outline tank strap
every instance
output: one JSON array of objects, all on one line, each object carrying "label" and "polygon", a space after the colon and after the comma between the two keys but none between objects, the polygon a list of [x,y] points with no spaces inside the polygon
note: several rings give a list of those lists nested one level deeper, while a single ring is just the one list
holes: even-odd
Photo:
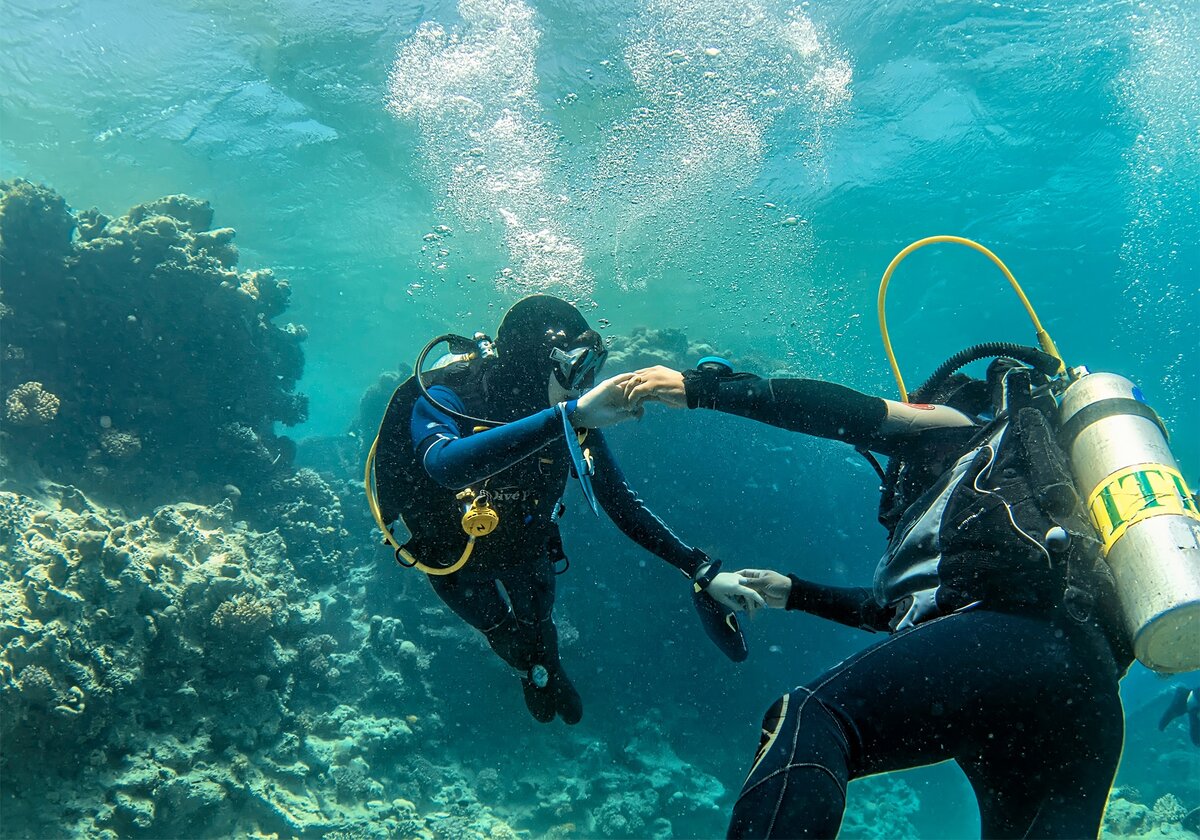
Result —
[{"label": "tank strap", "polygon": [[1077,437],[1084,429],[1105,418],[1117,415],[1134,415],[1152,421],[1169,441],[1169,435],[1165,426],[1155,411],[1145,403],[1129,398],[1110,398],[1091,403],[1072,416],[1060,429],[1058,436],[1060,446],[1069,453]]}]

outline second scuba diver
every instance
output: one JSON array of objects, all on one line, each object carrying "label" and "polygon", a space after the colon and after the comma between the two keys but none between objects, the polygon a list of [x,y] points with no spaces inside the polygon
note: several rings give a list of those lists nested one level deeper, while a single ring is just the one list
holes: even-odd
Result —
[{"label": "second scuba diver", "polygon": [[[573,305],[554,296],[536,295],[520,300],[504,316],[493,343],[480,333],[473,339],[443,335],[429,344],[418,361],[415,375],[395,390],[367,464],[367,493],[378,522],[401,563],[425,571],[436,594],[459,616],[482,633],[495,653],[519,672],[525,703],[535,720],[548,723],[557,715],[570,725],[580,721],[583,704],[560,661],[553,611],[556,575],[567,563],[558,526],[568,475],[576,475],[594,511],[597,502],[625,534],[693,580],[693,597],[708,635],[733,661],[743,660],[748,652],[733,611],[763,604],[762,598],[698,549],[687,545],[650,511],[627,484],[605,440],[595,429],[634,417],[614,379],[592,387],[607,353],[601,338]],[[443,340],[453,353],[432,371],[421,372],[421,360]],[[400,518],[412,535],[405,541],[389,527]]]},{"label": "second scuba diver", "polygon": [[1096,837],[1123,746],[1123,715],[1117,686],[1132,660],[1110,574],[1076,496],[1064,454],[1051,431],[1055,401],[1039,386],[1046,378],[1024,364],[1001,358],[991,364],[986,382],[953,373],[918,390],[913,405],[869,396],[836,384],[806,379],[761,379],[716,361],[682,373],[656,366],[621,378],[633,407],[650,398],[673,406],[716,410],[890,456],[879,514],[891,538],[869,588],[829,586],[767,570],[741,571],[772,607],[798,609],[839,623],[891,635],[778,699],[765,714],[759,747],[731,817],[729,837],[834,837],[841,823],[848,780],[954,759],[965,772],[978,798],[983,837]]}]

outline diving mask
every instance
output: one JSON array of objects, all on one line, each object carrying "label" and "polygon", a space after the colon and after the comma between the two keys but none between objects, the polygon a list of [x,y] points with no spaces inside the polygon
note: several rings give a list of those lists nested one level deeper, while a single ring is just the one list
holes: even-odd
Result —
[{"label": "diving mask", "polygon": [[594,383],[595,375],[603,365],[607,355],[607,349],[598,340],[596,343],[567,350],[554,346],[550,352],[550,358],[555,364],[555,375],[560,385],[568,391],[577,392],[589,387]]}]

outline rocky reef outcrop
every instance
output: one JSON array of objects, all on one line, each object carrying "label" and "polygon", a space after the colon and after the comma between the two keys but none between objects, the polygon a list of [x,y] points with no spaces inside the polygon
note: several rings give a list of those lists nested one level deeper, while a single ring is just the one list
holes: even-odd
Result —
[{"label": "rocky reef outcrop", "polygon": [[396,617],[365,618],[298,576],[280,532],[259,533],[232,519],[230,503],[165,505],[151,515],[128,520],[71,488],[56,486],[47,498],[0,492],[0,722],[2,798],[6,836],[232,836],[258,832],[313,837],[375,825],[375,836],[431,836],[415,806],[395,796],[383,799],[388,774],[371,771],[419,753],[441,726],[429,682],[429,659]]},{"label": "rocky reef outcrop", "polygon": [[95,210],[76,213],[52,190],[18,179],[0,184],[0,274],[4,279],[0,318],[0,394],[4,401],[0,438],[10,472],[34,464],[47,478],[97,492],[109,501],[136,506],[166,499],[220,501],[226,484],[254,494],[291,462],[294,446],[274,432],[274,424],[294,425],[306,418],[307,400],[293,389],[303,370],[304,327],[275,321],[287,310],[291,287],[269,269],[239,270],[234,230],[214,227],[209,203],[178,194],[143,204],[113,219]]},{"label": "rocky reef outcrop", "polygon": [[68,486],[43,484],[41,495],[0,491],[0,796],[6,836],[173,837],[255,836],[361,838],[516,838],[519,831],[563,837],[670,837],[689,822],[717,827],[723,819],[725,787],[675,755],[662,735],[664,721],[644,722],[609,742],[570,731],[518,750],[457,743],[445,715],[456,706],[448,680],[463,656],[486,658],[478,636],[428,599],[392,600],[387,614],[372,614],[362,584],[377,580],[374,569],[360,564],[333,584],[320,585],[299,572],[291,557],[320,558],[321,539],[292,548],[282,530],[259,532],[235,517],[232,503],[167,505],[132,519]]},{"label": "rocky reef outcrop", "polygon": [[1137,789],[1126,786],[1114,788],[1105,812],[1101,835],[1102,840],[1117,840],[1121,838],[1137,838],[1141,840],[1193,840],[1200,835],[1200,807],[1189,809],[1173,794],[1165,794],[1149,805],[1143,803],[1141,795]]}]

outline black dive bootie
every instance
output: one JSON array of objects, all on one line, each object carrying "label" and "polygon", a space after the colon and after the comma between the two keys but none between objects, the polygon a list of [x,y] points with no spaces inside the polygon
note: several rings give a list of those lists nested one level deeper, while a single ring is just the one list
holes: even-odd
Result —
[{"label": "black dive bootie", "polygon": [[576,724],[581,720],[583,712],[582,701],[580,696],[560,665],[552,673],[548,687],[553,695],[556,712],[566,724],[571,725]]},{"label": "black dive bootie", "polygon": [[556,699],[549,682],[549,677],[545,668],[539,664],[530,669],[528,675],[520,677],[526,705],[532,716],[541,723],[548,723],[554,719],[556,711]]}]

